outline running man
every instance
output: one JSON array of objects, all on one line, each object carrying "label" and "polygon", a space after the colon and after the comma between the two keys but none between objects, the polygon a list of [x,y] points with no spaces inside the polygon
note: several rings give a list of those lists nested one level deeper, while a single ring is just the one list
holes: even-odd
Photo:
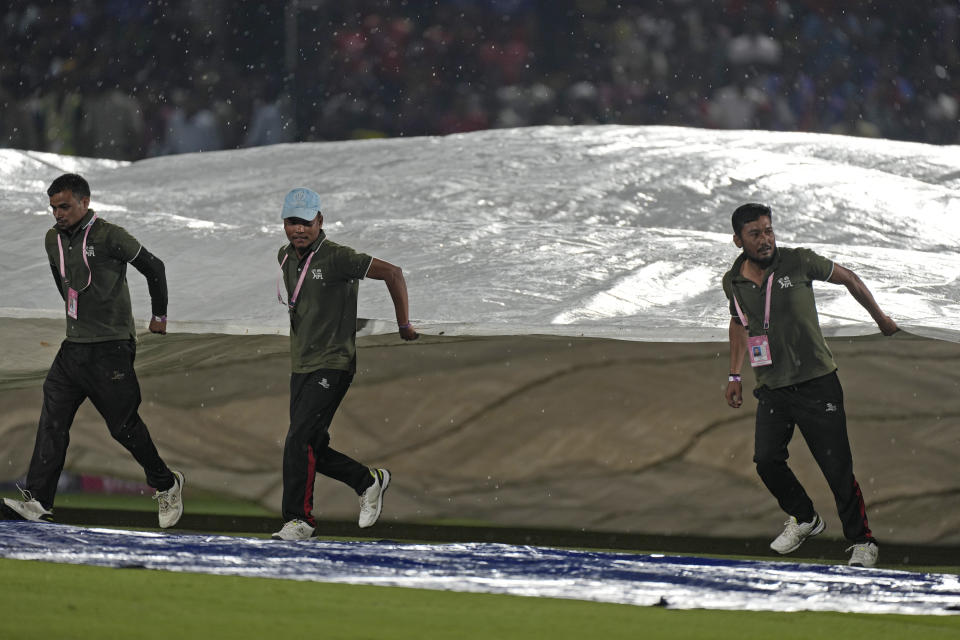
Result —
[{"label": "running man", "polygon": [[796,550],[807,538],[821,533],[826,528],[807,494],[787,464],[789,442],[797,425],[834,495],[845,537],[852,542],[850,566],[875,566],[879,547],[869,528],[862,492],[855,478],[847,431],[843,394],[833,357],[822,336],[811,282],[820,280],[845,286],[857,302],[866,309],[886,337],[898,332],[898,325],[882,311],[865,285],[855,273],[805,248],[786,249],[776,247],[770,207],[752,203],[739,206],[733,213],[734,244],[743,251],[723,278],[723,290],[730,303],[730,373],[725,398],[731,408],[742,406],[741,366],[747,353],[759,384],[753,393],[758,400],[756,417],[754,461],[759,475],[788,517],[784,530],[769,546],[782,555]]},{"label": "running man", "polygon": [[8,517],[37,521],[52,521],[55,495],[67,452],[70,427],[81,404],[88,397],[104,419],[112,436],[133,455],[145,472],[147,483],[157,491],[153,497],[158,501],[160,528],[174,527],[182,515],[183,473],[168,468],[159,454],[138,411],[142,396],[134,368],[136,333],[126,275],[128,262],[146,277],[153,311],[148,330],[162,335],[166,333],[167,289],[164,265],[125,230],[102,219],[89,207],[91,194],[88,182],[77,174],[63,174],[46,190],[56,223],[45,236],[45,247],[55,282],[66,306],[66,336],[43,383],[43,401],[35,445],[21,500],[3,498],[3,510]]},{"label": "running man", "polygon": [[310,189],[296,187],[286,195],[281,214],[284,230],[289,242],[278,253],[283,291],[278,280],[278,299],[289,311],[292,370],[290,402],[290,424],[284,447],[282,515],[286,524],[272,538],[286,540],[307,540],[315,534],[316,523],[312,513],[315,474],[319,473],[344,483],[358,493],[360,505],[359,527],[373,527],[381,514],[385,492],[392,479],[387,469],[369,468],[330,447],[329,429],[335,413],[350,386],[356,370],[356,329],[359,280],[365,277],[384,281],[394,305],[400,337],[410,342],[419,336],[410,322],[407,288],[401,268],[326,239],[319,195]]}]

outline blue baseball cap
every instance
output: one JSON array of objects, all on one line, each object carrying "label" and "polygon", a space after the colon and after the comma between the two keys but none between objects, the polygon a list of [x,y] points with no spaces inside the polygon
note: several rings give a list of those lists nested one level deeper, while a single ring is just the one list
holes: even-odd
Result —
[{"label": "blue baseball cap", "polygon": [[295,188],[288,193],[285,198],[281,214],[282,219],[294,217],[306,220],[313,220],[321,209],[320,204],[320,196],[313,190],[306,188]]}]

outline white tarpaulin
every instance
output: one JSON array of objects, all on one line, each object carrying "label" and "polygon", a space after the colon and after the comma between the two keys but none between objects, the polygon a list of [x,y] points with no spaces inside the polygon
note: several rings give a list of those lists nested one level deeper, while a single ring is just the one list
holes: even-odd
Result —
[{"label": "white tarpaulin", "polygon": [[[960,148],[811,134],[653,127],[597,126],[497,130],[445,137],[299,144],[157,158],[129,164],[0,149],[4,226],[0,242],[0,317],[59,317],[63,312],[48,269],[41,238],[52,222],[44,189],[60,172],[79,171],[92,183],[92,206],[104,218],[123,226],[166,263],[170,294],[170,330],[179,332],[286,333],[288,317],[275,298],[276,250],[286,242],[278,214],[283,196],[293,186],[307,186],[321,193],[326,229],[330,238],[404,267],[415,321],[420,330],[450,334],[564,334],[661,341],[725,340],[728,315],[719,280],[738,253],[731,241],[730,214],[743,201],[770,203],[780,244],[807,246],[858,272],[886,311],[911,333],[960,341]],[[870,318],[841,286],[817,285],[822,324],[828,334],[863,334],[877,331]],[[367,332],[394,331],[393,311],[382,287],[361,287],[360,315],[374,320]],[[145,282],[136,273],[130,279],[136,313],[149,314]]]}]

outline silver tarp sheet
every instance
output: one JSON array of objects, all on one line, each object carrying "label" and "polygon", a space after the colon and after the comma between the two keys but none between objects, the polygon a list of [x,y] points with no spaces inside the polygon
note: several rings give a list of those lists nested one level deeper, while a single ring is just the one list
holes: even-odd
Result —
[{"label": "silver tarp sheet", "polygon": [[185,535],[84,528],[52,524],[0,521],[0,557],[124,568],[139,568],[241,576],[561,598],[683,609],[713,609],[787,611],[801,610],[932,615],[956,615],[960,610],[960,581],[956,575],[912,573],[892,570],[852,568],[844,566],[582,551],[484,543],[442,544],[407,544],[392,542],[279,541],[207,535]]},{"label": "silver tarp sheet", "polygon": [[[731,242],[730,213],[744,201],[770,203],[780,244],[810,247],[859,273],[885,310],[910,332],[955,341],[960,340],[960,148],[813,134],[655,127],[597,126],[496,130],[444,137],[296,144],[149,159],[130,164],[0,149],[4,232],[0,237],[0,317],[56,317],[63,313],[46,262],[41,238],[52,223],[44,188],[63,171],[80,171],[92,182],[93,206],[102,217],[125,227],[168,265],[171,331],[241,333],[286,333],[287,317],[276,301],[276,251],[285,241],[278,213],[285,192],[294,186],[308,186],[322,194],[326,229],[330,238],[404,267],[410,291],[413,319],[423,331],[451,334],[561,334],[657,341],[725,340],[729,314],[718,283],[738,252]],[[823,283],[816,290],[827,335],[875,333],[871,319],[842,288]],[[381,284],[361,285],[360,316],[375,320],[365,332],[394,331],[392,307]],[[149,312],[145,282],[135,273],[130,279],[136,312],[145,319]]]}]

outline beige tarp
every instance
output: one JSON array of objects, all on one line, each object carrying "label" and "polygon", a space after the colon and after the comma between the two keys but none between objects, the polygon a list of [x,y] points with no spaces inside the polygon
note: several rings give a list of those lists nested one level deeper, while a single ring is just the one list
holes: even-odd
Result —
[{"label": "beige tarp", "polygon": [[[754,400],[749,395],[742,410],[730,410],[722,399],[729,359],[725,343],[654,343],[578,338],[525,336],[483,338],[428,336],[408,345],[389,335],[361,339],[358,375],[332,426],[332,446],[366,463],[389,468],[394,474],[384,518],[414,522],[451,521],[649,533],[742,536],[776,535],[784,517],[758,479],[751,460]],[[855,470],[867,502],[872,529],[881,541],[960,544],[960,345],[900,334],[892,338],[831,339],[845,391]],[[186,472],[189,488],[201,488],[255,500],[273,510],[279,509],[282,442],[287,428],[289,363],[285,336],[170,335],[142,337],[136,365],[143,392],[141,413],[167,463]],[[39,413],[42,381],[62,336],[62,321],[0,319],[0,480],[14,480],[26,472]],[[90,402],[83,404],[72,430],[67,469],[142,480],[135,462],[112,439]],[[798,432],[791,447],[791,463],[835,537],[841,534],[831,494]],[[344,486],[320,476],[316,484],[316,515],[340,519],[356,517],[356,496]]]}]

